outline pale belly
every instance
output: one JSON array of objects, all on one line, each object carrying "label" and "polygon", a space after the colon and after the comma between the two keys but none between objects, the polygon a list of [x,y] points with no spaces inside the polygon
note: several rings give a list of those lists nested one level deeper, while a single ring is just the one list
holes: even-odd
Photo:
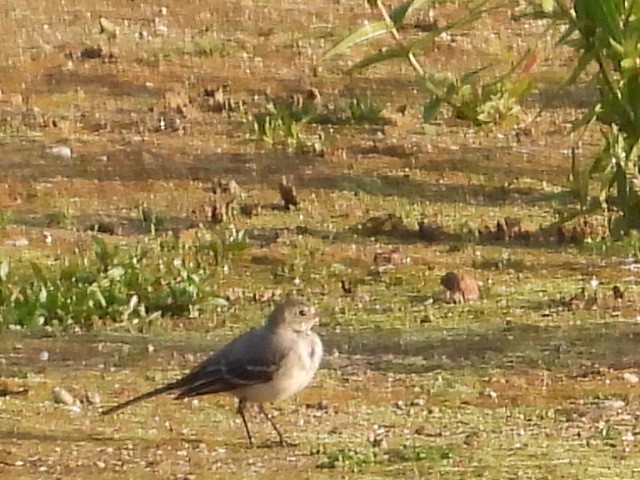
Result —
[{"label": "pale belly", "polygon": [[258,403],[279,401],[287,398],[297,393],[308,385],[313,378],[318,368],[322,354],[322,346],[319,340],[319,338],[311,351],[302,351],[298,352],[286,363],[286,367],[282,371],[275,375],[272,381],[264,384],[254,385],[240,388],[230,392],[237,397],[252,402]]}]

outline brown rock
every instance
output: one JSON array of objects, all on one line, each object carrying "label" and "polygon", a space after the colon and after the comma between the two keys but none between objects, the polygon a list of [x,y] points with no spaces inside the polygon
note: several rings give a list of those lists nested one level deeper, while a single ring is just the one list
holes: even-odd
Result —
[{"label": "brown rock", "polygon": [[373,261],[375,265],[378,269],[388,267],[394,267],[405,263],[406,259],[405,255],[400,247],[394,247],[387,250],[380,250],[375,253]]},{"label": "brown rock", "polygon": [[212,183],[211,190],[214,195],[219,195],[223,194],[232,196],[233,197],[240,197],[242,193],[241,189],[237,182],[233,179],[226,180],[217,178]]},{"label": "brown rock", "polygon": [[240,205],[240,213],[248,217],[258,216],[262,211],[262,205],[259,203],[245,203]]},{"label": "brown rock", "polygon": [[459,303],[471,302],[480,299],[480,292],[478,282],[471,276],[467,274],[458,274],[454,272],[447,272],[440,280],[441,285],[446,289],[446,298],[448,302]]},{"label": "brown rock", "polygon": [[295,186],[291,185],[285,175],[283,175],[280,182],[278,186],[279,192],[284,204],[284,208],[287,210],[291,210],[291,207],[298,207],[298,201]]},{"label": "brown rock", "polygon": [[52,389],[52,396],[55,403],[63,404],[68,405],[74,405],[76,400],[68,391],[61,387],[56,387]]},{"label": "brown rock", "polygon": [[571,232],[570,239],[570,243],[574,245],[578,245],[578,246],[583,244],[587,235],[586,230],[584,226],[578,226],[574,226]]},{"label": "brown rock", "polygon": [[495,239],[501,241],[508,241],[510,236],[508,227],[504,219],[499,219],[496,224]]},{"label": "brown rock", "polygon": [[390,214],[375,216],[369,218],[362,224],[363,231],[372,236],[384,235],[391,236],[404,236],[404,234],[409,233],[409,230],[402,219],[402,218],[395,214]]},{"label": "brown rock", "polygon": [[624,292],[618,285],[614,285],[612,288],[612,292],[615,300],[616,300],[620,301],[624,299]]}]

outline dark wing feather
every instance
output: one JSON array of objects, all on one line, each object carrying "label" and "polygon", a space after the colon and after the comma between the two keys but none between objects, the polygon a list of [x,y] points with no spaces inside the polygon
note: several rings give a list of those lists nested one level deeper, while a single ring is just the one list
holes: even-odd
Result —
[{"label": "dark wing feather", "polygon": [[264,355],[265,349],[249,350],[228,349],[227,351],[219,351],[183,378],[177,382],[179,393],[175,396],[178,399],[196,396],[226,392],[234,390],[238,388],[266,383],[272,380],[282,360],[281,355]]}]

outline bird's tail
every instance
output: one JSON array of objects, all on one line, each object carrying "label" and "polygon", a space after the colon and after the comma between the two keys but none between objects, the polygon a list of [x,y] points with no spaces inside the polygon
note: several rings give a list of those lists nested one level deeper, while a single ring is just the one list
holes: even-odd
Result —
[{"label": "bird's tail", "polygon": [[155,389],[121,403],[101,412],[103,416],[115,413],[132,405],[139,402],[152,398],[161,394],[169,392],[175,390],[180,387],[175,383],[171,383]]}]

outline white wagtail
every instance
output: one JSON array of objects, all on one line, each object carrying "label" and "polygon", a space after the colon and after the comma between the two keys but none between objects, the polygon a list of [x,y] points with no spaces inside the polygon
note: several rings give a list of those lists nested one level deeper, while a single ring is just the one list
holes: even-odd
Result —
[{"label": "white wagtail", "polygon": [[238,398],[237,413],[241,416],[250,446],[254,443],[244,412],[247,402],[259,403],[259,409],[277,433],[281,445],[285,446],[285,439],[273,420],[264,409],[263,403],[276,401],[292,396],[308,385],[318,369],[323,352],[321,340],[311,329],[319,320],[315,309],[299,298],[289,297],[272,311],[264,326],[247,331],[217,351],[182,378],[105,410],[104,415],[114,413],[131,405],[167,392],[177,392],[175,399],[227,392]]}]

